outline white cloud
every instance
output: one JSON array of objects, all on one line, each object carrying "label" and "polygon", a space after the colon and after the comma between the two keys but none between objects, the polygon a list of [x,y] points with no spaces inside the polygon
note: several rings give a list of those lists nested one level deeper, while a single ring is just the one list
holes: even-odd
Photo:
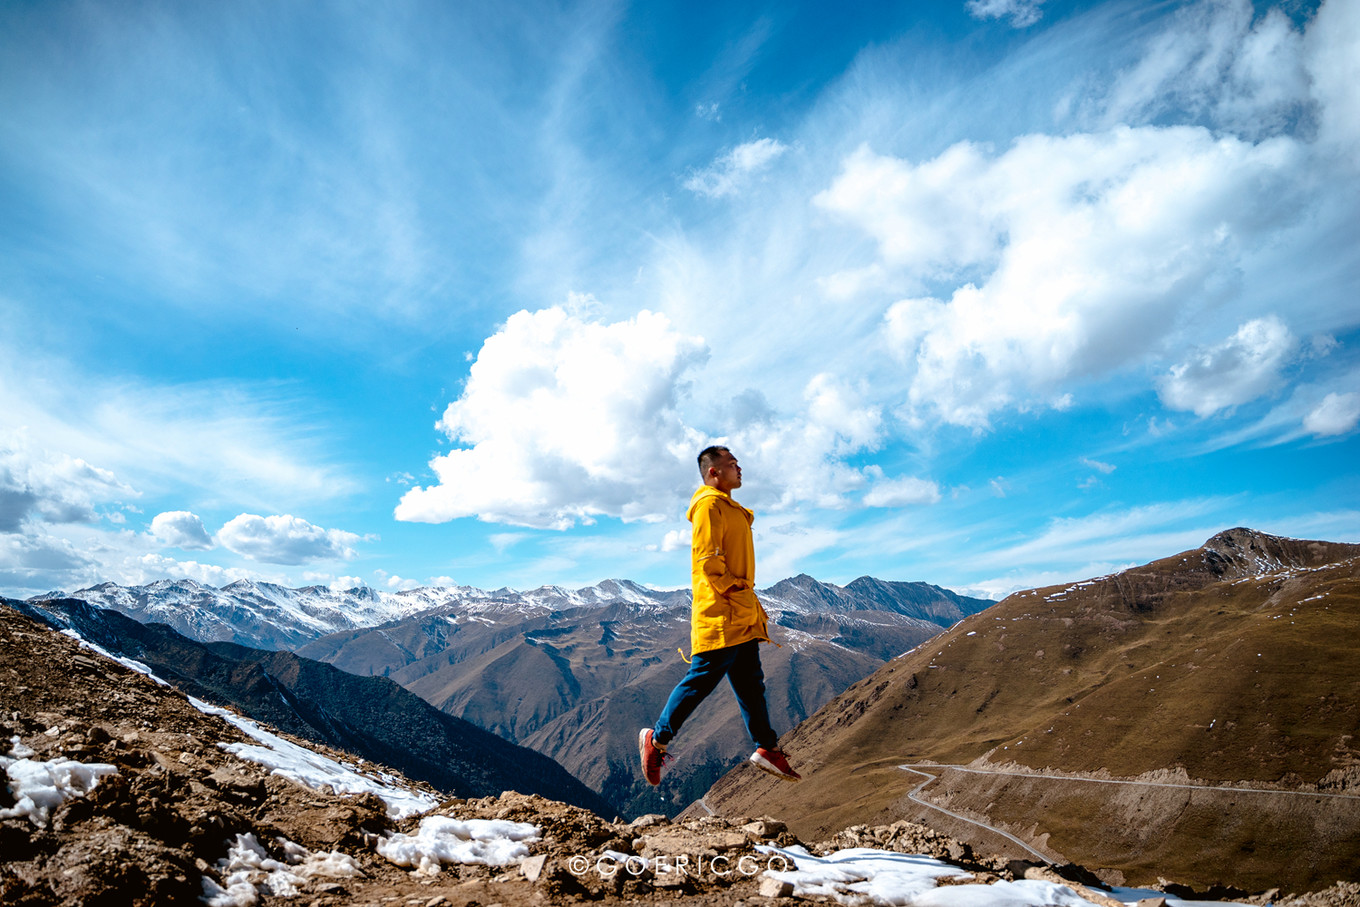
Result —
[{"label": "white cloud", "polygon": [[0,444],[0,532],[18,532],[27,523],[61,524],[96,521],[96,505],[117,504],[139,497],[138,491],[118,480],[114,473],[63,453],[37,448],[30,443],[27,431],[19,429]]},{"label": "white cloud", "polygon": [[1204,498],[1146,505],[1122,510],[1101,511],[1082,517],[1052,519],[1042,532],[1032,534],[1018,544],[970,553],[971,560],[982,566],[1003,566],[1009,570],[1046,568],[1052,565],[1086,560],[1094,562],[1114,557],[1122,561],[1141,563],[1200,546],[1205,540],[1228,526],[1215,524],[1231,501],[1221,498]]},{"label": "white cloud", "polygon": [[980,19],[991,19],[1010,18],[1012,27],[1024,28],[1041,20],[1043,0],[967,0],[965,6],[971,16]]},{"label": "white cloud", "polygon": [[164,545],[185,550],[207,550],[213,548],[213,542],[199,517],[191,512],[183,511],[171,511],[159,514],[152,520],[151,534]]},{"label": "white cloud", "polygon": [[1233,336],[1220,344],[1198,352],[1190,361],[1174,366],[1158,384],[1159,394],[1164,404],[1173,409],[1193,411],[1200,418],[1246,402],[1282,388],[1280,371],[1298,347],[1296,340],[1281,320],[1273,316],[1244,323]]},{"label": "white cloud", "polygon": [[799,411],[790,414],[778,412],[753,395],[738,396],[729,435],[720,441],[729,445],[743,466],[745,476],[740,500],[763,510],[778,511],[805,503],[838,510],[851,504],[846,495],[867,483],[864,474],[844,463],[847,456],[877,447],[883,437],[884,423],[881,407],[865,399],[867,389],[819,372],[805,384]]},{"label": "white cloud", "polygon": [[696,104],[695,111],[695,115],[699,118],[716,122],[721,122],[721,111],[719,102],[715,101],[706,104],[702,103]]},{"label": "white cloud", "polygon": [[933,411],[946,422],[982,429],[998,409],[1063,401],[1062,385],[1073,380],[1101,380],[1154,357],[1177,335],[1179,313],[1198,309],[1222,285],[1235,279],[1239,251],[1261,239],[1263,226],[1291,210],[1290,180],[1299,160],[1299,148],[1286,138],[1251,144],[1194,127],[1117,128],[1098,134],[1023,137],[1001,155],[969,143],[958,144],[920,165],[860,149],[848,157],[833,184],[813,201],[861,229],[877,242],[880,259],[906,282],[942,282],[956,286],[948,301],[928,295],[904,299],[887,309],[885,337],[910,380],[907,415]]},{"label": "white cloud", "polygon": [[405,578],[394,574],[388,575],[383,571],[379,570],[374,572],[380,579],[387,590],[395,592],[408,591],[422,587],[423,584],[416,580]]},{"label": "white cloud", "polygon": [[692,538],[692,533],[684,530],[677,529],[668,531],[664,536],[660,545],[661,552],[672,552],[689,548]]},{"label": "white cloud", "polygon": [[396,509],[397,520],[438,523],[463,517],[543,528],[564,528],[605,515],[629,521],[662,519],[674,512],[677,488],[687,485],[688,465],[703,440],[683,424],[677,408],[685,392],[685,375],[708,355],[703,339],[677,333],[664,316],[643,311],[630,320],[608,324],[583,320],[557,307],[512,315],[500,331],[485,341],[461,396],[449,406],[437,426],[461,447],[430,462],[439,483],[407,491]]},{"label": "white cloud", "polygon": [[1107,475],[1112,473],[1118,468],[1114,465],[1088,458],[1082,457],[1080,461],[1082,465]]},{"label": "white cloud", "polygon": [[[1348,433],[1348,415],[1356,393],[1350,389],[1360,385],[1360,369],[1344,367],[1323,381],[1298,384],[1288,397],[1273,405],[1269,411],[1251,424],[1230,429],[1207,443],[1205,450],[1215,451],[1241,444],[1272,446],[1293,442],[1310,435],[1317,437],[1336,437]],[[1338,429],[1335,434],[1321,433]]]},{"label": "white cloud", "polygon": [[772,581],[806,572],[806,560],[819,552],[834,549],[842,542],[843,534],[820,521],[811,523],[797,519],[793,521],[769,526],[758,520],[755,527],[755,542],[758,553],[758,585],[768,581],[760,577],[767,577]]},{"label": "white cloud", "polygon": [[1312,101],[1304,36],[1279,9],[1271,9],[1257,20],[1250,0],[1221,0],[1187,5],[1174,15],[1171,26],[1155,37],[1136,63],[1118,78],[1103,101],[1104,123],[1150,122],[1170,111],[1206,121],[1244,136],[1255,138],[1284,132],[1309,112]]},{"label": "white cloud", "polygon": [[120,566],[110,565],[104,568],[105,574],[100,579],[111,579],[124,584],[141,585],[164,579],[188,578],[210,586],[220,587],[240,580],[279,581],[282,577],[267,579],[255,571],[175,559],[152,553],[136,557],[130,557]]},{"label": "white cloud", "polygon": [[96,566],[96,559],[90,552],[82,550],[70,540],[39,532],[0,534],[0,589],[38,593],[81,584],[92,575]]},{"label": "white cloud", "polygon": [[[311,420],[316,407],[276,386],[209,382],[161,386],[113,380],[104,375],[86,373],[76,364],[32,350],[21,353],[0,340],[0,429],[42,439],[43,445],[74,462],[95,463],[149,495],[171,487],[196,489],[201,496],[258,505],[306,502],[349,494],[357,488],[355,480],[330,463]],[[44,382],[27,381],[28,370],[52,376]]]},{"label": "white cloud", "polygon": [[491,533],[487,538],[489,543],[497,553],[502,554],[528,537],[527,533],[519,532],[505,532],[503,533]]},{"label": "white cloud", "polygon": [[[709,443],[727,443],[742,462],[749,480],[740,495],[743,503],[770,511],[805,503],[830,507],[846,507],[845,493],[863,486],[864,475],[843,463],[844,457],[876,446],[883,434],[881,407],[865,400],[866,388],[820,373],[808,380],[793,412],[777,412],[760,394],[726,387],[700,401],[688,400],[689,380],[698,378],[709,353],[703,339],[677,333],[665,317],[644,311],[627,321],[610,324],[588,320],[556,308],[516,314],[483,345],[461,396],[449,406],[438,425],[459,448],[430,461],[438,483],[408,490],[394,511],[399,521],[438,522],[473,516],[485,521],[561,530],[602,517],[653,522],[673,519],[697,481],[694,454]],[[703,427],[688,420],[685,409],[697,409]]]},{"label": "white cloud", "polygon": [[215,538],[222,546],[251,560],[287,565],[296,565],[327,559],[352,559],[357,556],[352,546],[361,540],[358,535],[341,530],[321,528],[291,515],[260,516],[253,514],[241,514],[225,524]]},{"label": "white cloud", "polygon": [[[894,479],[878,478],[862,499],[865,505],[871,507],[901,507],[937,503],[942,499],[937,482],[915,477],[901,477]],[[874,472],[881,477],[882,471],[875,468]]]},{"label": "white cloud", "polygon": [[762,138],[736,147],[718,158],[709,167],[694,173],[683,185],[695,193],[713,198],[718,198],[733,194],[739,190],[752,175],[766,168],[787,150],[787,146],[771,138]]},{"label": "white cloud", "polygon": [[1327,0],[1320,8],[1305,37],[1306,60],[1312,93],[1320,107],[1320,141],[1337,153],[1353,167],[1360,167],[1360,6],[1348,0]]},{"label": "white cloud", "polygon": [[1323,437],[1342,435],[1353,431],[1360,422],[1360,393],[1333,393],[1326,394],[1321,402],[1304,416],[1303,425],[1305,430],[1314,436]]}]

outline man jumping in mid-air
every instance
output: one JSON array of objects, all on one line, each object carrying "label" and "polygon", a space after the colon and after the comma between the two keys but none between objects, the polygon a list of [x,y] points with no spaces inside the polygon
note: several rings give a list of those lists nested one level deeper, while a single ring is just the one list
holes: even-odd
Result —
[{"label": "man jumping in mid-air", "polygon": [[743,484],[737,460],[726,447],[712,446],[699,453],[698,462],[703,484],[693,495],[687,515],[692,524],[692,660],[687,674],[673,690],[655,726],[639,731],[639,747],[643,773],[650,785],[659,784],[667,746],[696,707],[727,677],[734,691],[745,725],[757,748],[749,760],[766,772],[788,781],[798,781],[802,777],[790,767],[770,723],[758,647],[761,641],[768,642],[767,616],[754,591],[754,551],[751,527],[755,514],[734,501],[729,493]]}]

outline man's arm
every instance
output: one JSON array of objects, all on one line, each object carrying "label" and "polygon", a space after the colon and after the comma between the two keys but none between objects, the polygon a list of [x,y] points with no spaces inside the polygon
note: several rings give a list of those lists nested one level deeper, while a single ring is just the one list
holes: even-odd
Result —
[{"label": "man's arm", "polygon": [[724,535],[723,516],[716,505],[710,503],[699,507],[694,516],[692,540],[693,549],[709,582],[721,593],[725,594],[750,587],[747,581],[730,574],[722,547],[722,542]]}]

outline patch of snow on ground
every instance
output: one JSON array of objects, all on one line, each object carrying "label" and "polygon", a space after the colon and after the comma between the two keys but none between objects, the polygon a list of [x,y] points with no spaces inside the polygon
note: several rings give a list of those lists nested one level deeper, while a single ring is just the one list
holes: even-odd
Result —
[{"label": "patch of snow on ground", "polygon": [[390,818],[400,819],[426,812],[438,804],[435,797],[363,775],[331,759],[304,747],[291,743],[265,730],[253,721],[190,697],[190,702],[202,712],[221,717],[263,745],[218,743],[219,747],[241,758],[264,765],[274,773],[315,789],[329,789],[340,794],[359,794],[370,792],[381,798],[387,805],[387,813]]},{"label": "patch of snow on ground", "polygon": [[362,876],[362,871],[353,857],[336,851],[314,853],[293,842],[281,838],[277,840],[284,853],[286,862],[272,858],[252,833],[238,834],[227,855],[216,867],[226,883],[225,887],[207,876],[202,879],[203,895],[200,899],[210,907],[253,907],[262,894],[284,897],[296,896],[309,879],[317,877],[336,878],[350,878]]},{"label": "patch of snow on ground", "polygon": [[7,756],[0,756],[0,764],[9,778],[8,787],[15,801],[15,806],[0,810],[0,818],[26,817],[38,828],[46,827],[52,810],[68,799],[88,794],[103,776],[117,773],[116,766],[100,763],[82,763],[66,759],[35,761],[27,757],[34,755],[34,751],[22,743],[19,737],[15,736],[11,738],[12,746]]},{"label": "patch of snow on ground", "polygon": [[796,897],[831,897],[841,903],[914,904],[924,894],[934,889],[938,878],[971,876],[966,871],[926,856],[902,854],[866,848],[845,849],[819,858],[801,847],[779,848],[762,846],[757,849],[764,853],[781,855],[797,868],[786,871],[767,870],[764,875],[793,884]]},{"label": "patch of snow on ground", "polygon": [[415,835],[395,834],[378,842],[376,848],[378,853],[397,865],[415,867],[416,872],[427,875],[438,874],[443,863],[480,863],[499,866],[522,860],[530,854],[525,842],[537,841],[541,830],[534,825],[500,820],[460,820],[445,816],[430,816],[423,819]]},{"label": "patch of snow on ground", "polygon": [[[829,897],[842,904],[864,907],[871,905],[922,907],[1097,907],[1072,888],[1044,880],[999,881],[991,884],[957,881],[940,887],[939,879],[968,880],[973,874],[928,856],[898,853],[868,848],[850,848],[818,858],[799,846],[785,848],[763,846],[756,848],[764,854],[783,856],[794,869],[783,871],[767,869],[764,875],[793,885],[796,898]],[[1210,902],[1184,901],[1159,891],[1127,888],[1113,890],[1110,896],[1129,905],[1145,898],[1165,898],[1168,907],[1199,907]]]}]

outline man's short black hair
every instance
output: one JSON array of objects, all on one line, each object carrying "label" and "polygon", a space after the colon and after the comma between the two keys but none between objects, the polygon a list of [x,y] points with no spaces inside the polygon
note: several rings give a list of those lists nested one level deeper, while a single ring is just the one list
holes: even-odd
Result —
[{"label": "man's short black hair", "polygon": [[727,447],[720,445],[713,445],[706,448],[700,452],[697,459],[700,473],[702,478],[707,478],[707,469],[719,459],[722,453],[731,453]]}]

